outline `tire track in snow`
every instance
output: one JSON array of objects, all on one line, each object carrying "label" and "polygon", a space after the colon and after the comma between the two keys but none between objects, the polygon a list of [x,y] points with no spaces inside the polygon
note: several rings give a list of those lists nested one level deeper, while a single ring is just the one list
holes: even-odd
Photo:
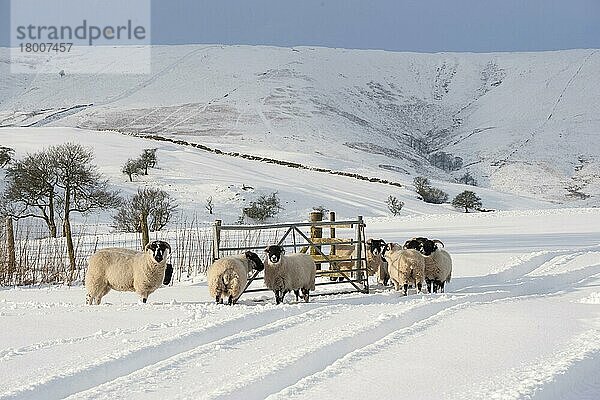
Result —
[{"label": "tire track in snow", "polygon": [[[255,340],[282,332],[290,334],[289,343],[295,343],[298,333],[292,329],[281,329],[287,326],[294,327],[309,323],[319,316],[326,322],[332,311],[356,314],[356,304],[375,306],[380,316],[373,321],[373,315],[352,329],[322,342],[315,341],[313,346],[301,348],[295,353],[277,361],[276,368],[261,368],[254,370],[234,387],[220,387],[209,395],[214,398],[228,398],[242,394],[250,398],[263,398],[271,393],[265,393],[266,388],[284,389],[309,375],[319,372],[346,355],[397,330],[431,317],[451,307],[462,304],[468,305],[480,301],[491,301],[531,293],[537,296],[548,295],[566,282],[576,282],[587,277],[592,273],[600,273],[599,265],[559,276],[521,278],[526,271],[537,268],[545,259],[560,256],[566,251],[558,251],[551,254],[537,255],[526,261],[513,267],[519,280],[511,283],[501,282],[507,271],[483,278],[485,284],[497,283],[498,288],[480,287],[480,293],[414,297],[397,299],[394,295],[382,300],[382,295],[364,296],[334,300],[325,304],[317,303],[294,307],[266,307],[226,322],[205,327],[162,342],[125,352],[55,375],[48,376],[30,385],[14,389],[0,398],[35,398],[43,394],[43,398],[60,398],[92,388],[89,392],[83,393],[76,397],[94,396],[95,388],[100,389],[99,397],[105,396],[109,387],[122,387],[122,383],[127,382],[125,388],[141,379],[156,379],[156,373],[165,370],[181,369],[179,361],[184,360],[199,351],[214,355],[216,351],[222,351],[224,345],[235,345],[245,342],[253,345]],[[404,309],[381,314],[384,304],[405,305]],[[346,316],[341,318],[342,326],[350,319]],[[270,384],[255,385],[259,380]],[[372,300],[384,302],[372,304]],[[96,388],[104,383],[108,383],[101,388]],[[237,324],[240,320],[244,322],[241,326]],[[238,333],[242,329],[251,331]],[[264,313],[268,318],[261,318]]]},{"label": "tire track in snow", "polygon": [[[447,307],[449,303],[476,296],[471,294],[431,300],[427,297],[395,297],[388,305],[380,303],[361,305],[337,304],[323,306],[303,314],[292,316],[203,346],[179,355],[84,393],[76,394],[72,399],[95,399],[105,397],[118,397],[129,391],[137,392],[143,388],[150,388],[157,380],[168,382],[201,365],[201,370],[219,370],[214,368],[206,368],[206,364],[226,366],[228,375],[236,376],[235,383],[228,380],[220,382],[221,386],[212,389],[200,387],[204,383],[214,386],[214,380],[205,378],[190,391],[182,394],[180,398],[263,398],[269,394],[269,388],[299,379],[298,372],[305,373],[304,365],[317,366],[324,362],[328,364],[346,352],[348,346],[353,347],[380,335],[396,328],[396,324],[412,317],[407,313],[416,308],[434,308],[434,312]],[[224,349],[242,352],[252,352],[254,348],[259,348],[261,357],[247,362],[232,363],[231,354],[224,353]],[[278,337],[278,343],[284,343],[291,348],[287,349],[268,347],[274,337]],[[312,325],[341,326],[340,331],[312,329]],[[397,306],[403,304],[407,306],[398,311]],[[169,392],[169,397],[175,397],[173,392]],[[356,320],[349,323],[352,316]],[[302,333],[312,332],[307,336]]]},{"label": "tire track in snow", "polygon": [[[329,306],[318,310],[272,323],[242,334],[216,342],[174,357],[85,393],[80,393],[72,398],[100,398],[107,395],[118,396],[137,386],[138,391],[152,386],[154,382],[176,380],[199,365],[204,367],[196,372],[201,374],[203,370],[216,370],[210,364],[227,365],[228,374],[237,378],[232,382],[225,383],[207,393],[210,388],[202,388],[181,394],[181,398],[198,398],[224,399],[235,398],[262,399],[272,393],[273,389],[282,390],[305,377],[323,370],[337,360],[394,332],[422,322],[457,306],[461,309],[500,300],[514,300],[520,298],[542,297],[554,294],[559,282],[564,283],[564,277],[543,280],[532,278],[521,278],[522,274],[557,256],[545,254],[534,258],[537,262],[526,262],[527,268],[521,269],[518,280],[487,292],[462,295],[413,298],[409,297],[397,300],[397,305],[407,305],[402,309],[383,312],[383,304],[371,304],[379,316],[367,313],[361,316],[365,319],[358,325],[354,324],[337,335],[329,335],[317,331],[318,335],[304,343],[298,331],[301,326],[308,326],[316,321],[321,325],[332,319],[340,319],[336,325],[343,327],[347,322],[358,318],[357,308],[346,305]],[[260,347],[260,341],[272,341],[271,336],[280,335],[289,331],[290,339],[278,338],[277,343],[293,343],[296,349],[275,349],[272,355],[261,353],[255,363],[245,363],[240,370],[236,370],[236,364],[231,362],[231,354],[226,352],[224,360],[218,360],[224,350],[239,349],[244,346],[248,347],[242,352],[251,352],[253,347]],[[590,275],[591,269],[570,274],[569,281],[576,282]],[[600,266],[595,266],[593,272],[600,273]],[[524,285],[522,279],[528,281],[530,285]],[[333,309],[340,309],[340,313],[333,313]],[[175,396],[169,391],[170,398]]]},{"label": "tire track in snow", "polygon": [[[508,302],[563,295],[566,290],[572,289],[571,285],[586,279],[594,279],[594,275],[600,274],[600,265],[587,267],[584,271],[576,271],[560,277],[554,276],[548,276],[540,279],[527,278],[531,285],[524,285],[520,278],[512,283],[512,290],[505,292],[495,292],[479,295],[480,299],[468,298],[430,315],[424,318],[415,320],[411,325],[394,330],[387,335],[374,342],[368,343],[339,358],[315,373],[306,375],[294,383],[268,396],[262,396],[270,400],[279,399],[289,399],[292,395],[302,397],[310,388],[326,384],[327,380],[350,370],[355,370],[354,364],[370,357],[374,354],[386,351],[393,346],[408,340],[415,335],[419,334],[432,327],[458,312],[474,307],[501,302]],[[600,342],[590,340],[582,353],[587,354],[600,348]],[[578,359],[583,357],[581,351],[570,355],[570,359]],[[480,398],[501,398],[490,394]],[[505,393],[501,388],[495,395]],[[594,330],[595,338],[600,335],[598,331]],[[238,391],[236,395],[245,393]],[[562,365],[559,361],[554,364]],[[529,375],[534,376],[535,371]],[[521,378],[517,373],[516,377]]]},{"label": "tire track in snow", "polygon": [[102,384],[150,365],[155,364],[172,356],[237,333],[242,330],[253,329],[269,321],[275,321],[293,315],[307,312],[306,308],[296,307],[277,308],[266,306],[254,308],[251,312],[234,318],[207,325],[201,327],[155,343],[150,343],[143,346],[111,354],[87,364],[78,366],[42,377],[35,382],[20,387],[16,387],[7,392],[0,394],[0,399],[61,399],[73,394]]},{"label": "tire track in snow", "polygon": [[180,316],[169,321],[158,323],[149,323],[136,328],[126,329],[118,328],[107,331],[103,330],[87,335],[44,341],[35,343],[25,346],[14,348],[11,347],[0,350],[0,361],[6,362],[14,358],[22,356],[26,354],[59,346],[63,346],[86,342],[85,341],[113,338],[121,338],[125,339],[126,337],[149,331],[153,331],[157,333],[147,339],[152,339],[156,336],[163,335],[165,331],[179,328],[188,327],[196,323],[199,318],[198,311],[204,311],[207,313],[200,317],[207,318],[215,314],[217,309],[206,312],[206,310],[183,310],[192,312],[185,316]]},{"label": "tire track in snow", "polygon": [[[536,397],[547,398],[584,398],[572,390],[576,388],[581,388],[585,391],[597,392],[600,388],[600,376],[597,369],[600,365],[600,329],[591,329],[575,337],[565,346],[551,356],[537,360],[521,368],[515,368],[508,371],[504,374],[480,385],[469,393],[469,399],[477,398],[486,399],[502,398],[508,400]],[[582,369],[581,373],[568,374],[572,368]]]}]

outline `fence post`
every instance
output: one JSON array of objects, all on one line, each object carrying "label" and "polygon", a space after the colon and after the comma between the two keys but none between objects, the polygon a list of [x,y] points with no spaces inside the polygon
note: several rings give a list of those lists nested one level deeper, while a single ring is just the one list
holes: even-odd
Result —
[{"label": "fence post", "polygon": [[[322,227],[311,226],[310,233],[311,241],[322,238]],[[322,221],[323,213],[319,211],[312,211],[309,215],[309,222],[318,222]],[[310,246],[310,255],[315,256],[319,254],[314,246]],[[321,263],[316,263],[316,269],[321,271]],[[319,250],[321,249],[321,246],[318,246]]]},{"label": "fence post", "polygon": [[[363,217],[358,215],[358,223],[356,229],[356,240],[357,238],[356,251],[357,257],[355,270],[362,268],[362,241],[363,243],[362,233]],[[363,271],[357,271],[356,274],[358,280],[363,280]]]},{"label": "fence post", "polygon": [[16,253],[15,248],[14,229],[12,217],[8,216],[5,221],[6,223],[7,245],[8,259],[8,266],[7,270],[8,276],[8,282],[12,281],[12,276],[16,269]]},{"label": "fence post", "polygon": [[[330,228],[330,238],[335,239],[336,237],[336,230],[335,225],[331,225]],[[330,222],[335,222],[336,218],[336,216],[335,212],[330,212],[329,217]],[[333,243],[330,247],[330,254],[335,256],[336,252],[336,247]]]},{"label": "fence post", "polygon": [[213,227],[213,241],[212,262],[216,261],[219,257],[220,237],[222,221],[220,220],[215,220],[215,223]]},{"label": "fence post", "polygon": [[145,251],[145,249],[149,242],[149,231],[147,219],[147,215],[143,212],[140,216],[140,224],[142,232],[142,251]]}]

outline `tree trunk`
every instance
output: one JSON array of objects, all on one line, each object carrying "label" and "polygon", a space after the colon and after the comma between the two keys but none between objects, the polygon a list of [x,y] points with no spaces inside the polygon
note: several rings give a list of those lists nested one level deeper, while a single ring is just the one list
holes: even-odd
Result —
[{"label": "tree trunk", "polygon": [[6,223],[7,245],[8,258],[7,273],[7,283],[11,282],[13,275],[16,269],[16,256],[14,234],[14,230],[12,217],[6,217]]},{"label": "tree trunk", "polygon": [[140,221],[142,233],[142,251],[144,251],[149,242],[149,232],[147,218],[147,214],[143,213],[140,216]]},{"label": "tree trunk", "polygon": [[68,216],[65,220],[65,232],[69,262],[70,267],[69,274],[68,283],[69,285],[73,282],[75,272],[76,264],[74,247],[72,237],[70,222]]},{"label": "tree trunk", "polygon": [[64,234],[66,241],[70,267],[69,271],[68,284],[70,285],[74,278],[75,271],[76,265],[75,252],[72,237],[70,222],[70,189],[68,185],[65,193],[64,226]]},{"label": "tree trunk", "polygon": [[57,237],[57,229],[55,219],[54,203],[53,194],[50,194],[49,199],[49,207],[48,228],[49,226],[50,235],[53,239]]}]

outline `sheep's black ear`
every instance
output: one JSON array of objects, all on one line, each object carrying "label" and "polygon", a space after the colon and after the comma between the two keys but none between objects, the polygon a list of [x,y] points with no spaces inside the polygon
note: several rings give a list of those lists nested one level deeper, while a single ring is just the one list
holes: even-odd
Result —
[{"label": "sheep's black ear", "polygon": [[173,268],[172,264],[168,263],[170,264],[166,264],[165,275],[164,274],[163,284],[165,285],[169,285],[171,281],[173,273]]}]

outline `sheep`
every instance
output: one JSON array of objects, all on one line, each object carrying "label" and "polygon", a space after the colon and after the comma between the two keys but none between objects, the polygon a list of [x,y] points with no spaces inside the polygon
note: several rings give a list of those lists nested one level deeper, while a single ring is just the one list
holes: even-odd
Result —
[{"label": "sheep", "polygon": [[228,304],[232,306],[245,289],[248,281],[248,273],[252,270],[262,271],[265,268],[263,263],[256,253],[249,251],[239,255],[224,257],[215,261],[210,267],[207,273],[208,287],[211,297],[215,298],[217,304],[223,304],[224,297],[228,297]]},{"label": "sheep", "polygon": [[309,293],[315,289],[316,264],[310,255],[298,253],[294,254],[286,255],[283,246],[273,245],[266,248],[267,258],[265,265],[265,276],[264,280],[265,286],[274,292],[276,300],[276,305],[282,303],[286,294],[293,290],[296,296],[296,302],[300,297],[300,289],[302,292],[302,296],[305,302],[309,302]]},{"label": "sheep", "polygon": [[438,243],[445,247],[442,241],[436,239],[432,240],[422,237],[409,239],[405,244],[403,248],[410,249],[415,249],[422,253],[425,257],[425,278],[427,286],[429,292],[437,293],[438,289],[444,294],[446,283],[451,281],[452,267],[452,260],[450,254],[445,250],[437,246]]},{"label": "sheep", "polygon": [[[389,276],[387,264],[384,257],[386,249],[386,242],[382,239],[373,239],[371,238],[366,241],[367,247],[366,255],[367,261],[367,268],[370,275],[376,274],[379,283],[385,286],[388,284]],[[356,258],[356,249],[354,245],[336,245],[336,256],[340,256],[348,258]],[[337,269],[352,269],[354,261],[345,261],[337,263]]]},{"label": "sheep", "polygon": [[120,248],[106,248],[98,250],[90,258],[85,280],[85,286],[87,290],[86,304],[100,304],[101,300],[111,289],[119,291],[133,291],[140,295],[143,303],[147,302],[148,296],[161,286],[165,278],[166,263],[168,254],[165,252],[171,252],[171,246],[165,241],[154,241],[146,246],[144,252]]},{"label": "sheep", "polygon": [[387,247],[385,258],[388,264],[388,271],[395,289],[398,291],[402,285],[403,289],[403,295],[406,297],[409,283],[413,283],[419,294],[422,290],[422,284],[424,275],[425,263],[424,257],[419,251],[412,249],[404,249],[400,244],[390,243]]}]

